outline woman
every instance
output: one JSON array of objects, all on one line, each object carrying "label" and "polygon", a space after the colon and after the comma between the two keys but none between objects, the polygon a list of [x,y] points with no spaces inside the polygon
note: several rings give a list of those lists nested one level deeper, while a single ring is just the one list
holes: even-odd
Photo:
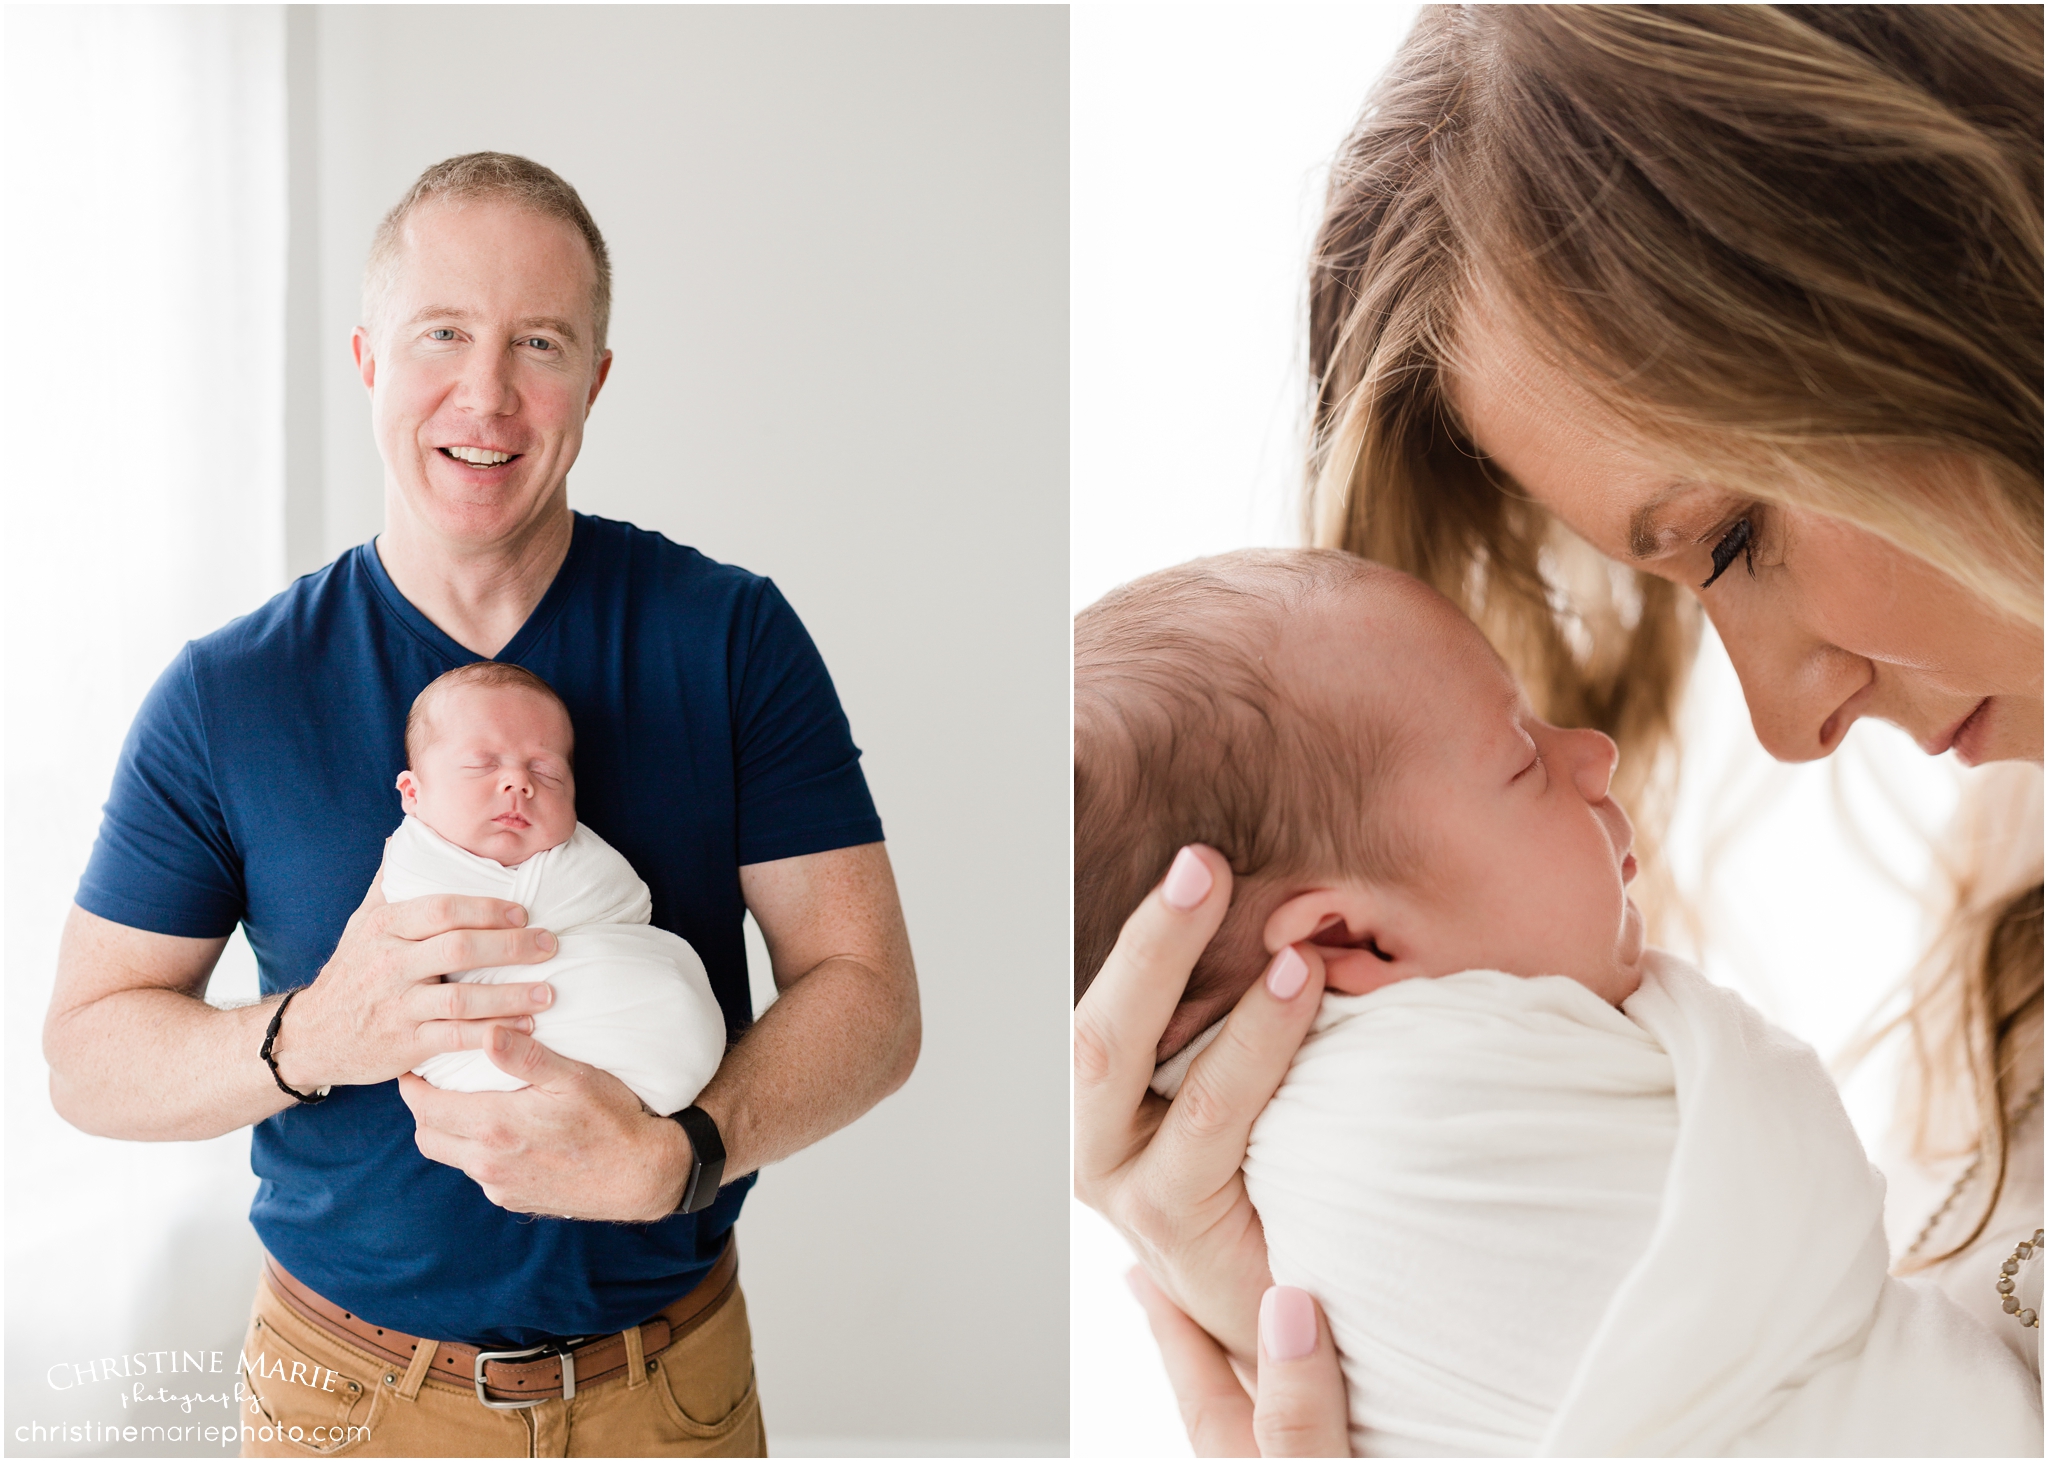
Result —
[{"label": "woman", "polygon": [[[1315,538],[1421,575],[1473,613],[1555,723],[1600,726],[1623,746],[1616,796],[1651,830],[1669,801],[1676,703],[1704,606],[1737,668],[1760,742],[1785,761],[1828,756],[1863,714],[1900,724],[1930,753],[2020,765],[1959,819],[1949,928],[1914,982],[1904,1111],[1923,1160],[1959,1145],[1977,1158],[1934,1202],[1906,1267],[1931,1269],[1968,1307],[2006,1325],[1980,1271],[1986,1250],[2040,1221],[2041,983],[2039,785],[2041,746],[2041,13],[2039,8],[1455,7],[1425,12],[1338,158],[1312,269],[1310,351],[1316,399],[1308,508]],[[1237,1174],[1247,1133],[1314,1015],[1321,968],[1254,986],[1171,1110],[1141,1099],[1157,1040],[1192,962],[1227,906],[1232,870],[1205,849],[1146,901],[1076,1014],[1077,1190],[1130,1237],[1156,1285],[1139,1284],[1200,1441],[1223,1449],[1249,1441],[1250,1408],[1208,1335],[1241,1362],[1295,1355],[1314,1374],[1284,1414],[1293,1450],[1330,1438],[1328,1333],[1298,1297],[1267,1299],[1263,1239]]]}]

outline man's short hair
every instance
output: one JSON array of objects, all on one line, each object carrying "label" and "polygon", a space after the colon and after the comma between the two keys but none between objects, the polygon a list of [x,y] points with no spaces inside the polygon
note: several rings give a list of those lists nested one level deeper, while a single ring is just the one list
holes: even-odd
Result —
[{"label": "man's short hair", "polygon": [[372,241],[363,281],[363,307],[366,323],[374,322],[390,287],[393,273],[404,246],[404,228],[413,211],[430,202],[500,201],[570,224],[587,242],[594,265],[593,315],[594,355],[601,355],[607,341],[612,285],[609,255],[603,236],[574,188],[551,169],[521,156],[496,152],[481,152],[451,157],[428,168],[381,221]]},{"label": "man's short hair", "polygon": [[432,729],[430,715],[432,703],[446,690],[463,686],[522,689],[541,696],[559,708],[569,728],[570,741],[566,755],[573,773],[574,741],[574,723],[565,702],[546,680],[524,667],[504,662],[485,660],[470,663],[444,673],[428,684],[415,698],[406,720],[404,742],[407,766],[417,772],[418,755],[430,742]]},{"label": "man's short hair", "polygon": [[1383,791],[1402,754],[1395,716],[1324,698],[1313,686],[1289,685],[1276,673],[1277,649],[1287,622],[1335,594],[1396,574],[1341,551],[1246,550],[1199,560],[1125,584],[1080,613],[1075,622],[1074,971],[1077,1003],[1107,958],[1123,925],[1187,843],[1207,843],[1226,857],[1236,879],[1230,911],[1188,983],[1182,1003],[1247,985],[1264,965],[1263,928],[1287,878],[1349,874],[1394,883],[1415,861],[1415,842],[1382,813]]}]

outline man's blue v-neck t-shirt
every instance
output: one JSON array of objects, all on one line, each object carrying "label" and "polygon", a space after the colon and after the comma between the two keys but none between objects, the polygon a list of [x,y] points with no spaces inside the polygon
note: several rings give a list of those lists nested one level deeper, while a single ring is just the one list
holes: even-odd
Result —
[{"label": "man's blue v-neck t-shirt", "polygon": [[[414,696],[440,673],[480,658],[454,642],[400,595],[369,543],[296,582],[257,611],[187,645],[148,695],[126,740],[77,904],[118,924],[172,936],[214,938],[244,926],[268,995],[312,982],[365,894],[401,813],[393,782],[404,765],[403,726]],[[652,890],[653,924],[684,937],[702,958],[734,1039],[751,1023],[739,867],[877,841],[883,836],[833,684],[807,632],[772,583],[630,525],[577,514],[568,556],[532,616],[497,658],[534,670],[561,694],[575,721],[577,816],[626,857]],[[517,1348],[546,1338],[618,1331],[643,1320],[690,1287],[717,1257],[752,1178],[728,1186],[708,1211],[641,1226],[517,1216],[493,1205],[468,1176],[418,1153],[413,1119],[394,1082],[336,1088],[326,1102],[286,1109],[254,1127],[251,1162],[261,1182],[250,1217],[265,1246],[291,1274],[370,1322],[435,1339]]]}]

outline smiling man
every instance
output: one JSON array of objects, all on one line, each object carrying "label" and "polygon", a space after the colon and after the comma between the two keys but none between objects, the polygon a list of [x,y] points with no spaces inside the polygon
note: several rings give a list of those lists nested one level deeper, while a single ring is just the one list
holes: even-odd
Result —
[{"label": "smiling man", "polygon": [[[602,237],[571,186],[522,157],[476,153],[431,167],[384,220],[371,250],[354,349],[386,474],[384,532],[178,656],[137,714],[67,930],[44,1040],[57,1110],[84,1130],[127,1139],[194,1140],[256,1123],[251,1157],[262,1182],[250,1216],[269,1255],[244,1351],[256,1363],[244,1455],[303,1455],[317,1427],[367,1427],[355,1455],[750,1455],[765,1447],[731,1233],[754,1172],[844,1126],[902,1083],[917,1057],[916,980],[882,834],[830,676],[774,585],[631,526],[571,513],[566,480],[608,372],[609,261]],[[555,940],[513,904],[462,897],[386,903],[378,879],[383,843],[402,817],[393,785],[413,697],[447,669],[484,658],[525,667],[557,690],[574,718],[579,816],[631,862],[653,892],[653,922],[686,938],[704,961],[734,1044],[697,1103],[673,1120],[653,1115],[613,1076],[550,1053],[527,1035],[549,985],[444,983],[455,971],[550,959]],[[509,1094],[440,1092],[408,1073],[430,1055],[474,1048],[531,1084]],[[214,963],[238,923],[258,956],[265,999],[223,1011],[202,998]],[[781,998],[753,1023],[741,926],[750,909],[764,934]],[[292,1373],[329,1374],[333,1385],[294,1385]]]}]

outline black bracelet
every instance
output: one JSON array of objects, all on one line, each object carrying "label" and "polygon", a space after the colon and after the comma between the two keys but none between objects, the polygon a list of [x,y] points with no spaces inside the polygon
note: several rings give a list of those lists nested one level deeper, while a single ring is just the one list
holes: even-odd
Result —
[{"label": "black bracelet", "polygon": [[331,1092],[331,1086],[324,1086],[311,1094],[299,1092],[283,1082],[273,1053],[274,1043],[279,1033],[284,1012],[297,993],[306,986],[288,992],[276,1008],[269,1022],[260,1052],[279,1089],[302,1104],[315,1104],[326,1099]]}]

